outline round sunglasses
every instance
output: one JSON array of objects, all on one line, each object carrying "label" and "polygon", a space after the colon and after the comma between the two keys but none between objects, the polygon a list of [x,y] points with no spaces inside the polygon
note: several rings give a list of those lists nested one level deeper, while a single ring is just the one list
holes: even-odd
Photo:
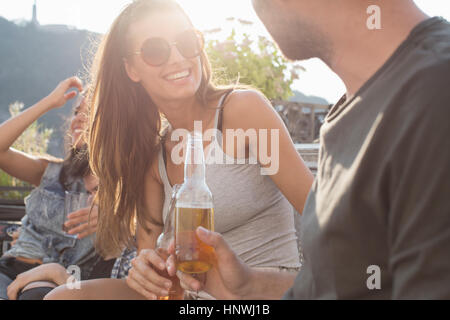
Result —
[{"label": "round sunglasses", "polygon": [[200,55],[204,46],[204,42],[203,35],[198,30],[187,30],[176,36],[176,42],[170,43],[163,38],[155,37],[145,40],[140,50],[132,53],[135,55],[140,55],[145,63],[151,66],[156,67],[164,65],[169,59],[171,54],[172,46],[175,46],[182,56],[188,59],[194,58]]}]

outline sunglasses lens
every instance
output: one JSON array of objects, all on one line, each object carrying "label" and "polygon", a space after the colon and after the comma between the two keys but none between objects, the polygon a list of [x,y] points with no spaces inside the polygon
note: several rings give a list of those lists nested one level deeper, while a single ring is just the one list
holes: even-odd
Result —
[{"label": "sunglasses lens", "polygon": [[165,63],[169,57],[170,53],[170,47],[167,42],[163,39],[157,38],[153,38],[145,41],[142,47],[142,57],[145,62],[150,65],[155,66],[159,66]]},{"label": "sunglasses lens", "polygon": [[202,42],[199,34],[193,30],[188,31],[184,32],[178,37],[177,42],[177,47],[180,53],[186,58],[192,58],[196,57],[201,54],[202,46]]}]

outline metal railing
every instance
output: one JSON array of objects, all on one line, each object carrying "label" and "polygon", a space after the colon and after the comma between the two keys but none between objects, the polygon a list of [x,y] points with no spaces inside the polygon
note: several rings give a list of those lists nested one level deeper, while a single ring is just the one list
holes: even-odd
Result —
[{"label": "metal railing", "polygon": [[272,104],[284,122],[294,143],[313,143],[318,141],[320,128],[329,110],[330,105],[323,105],[279,100],[273,100]]}]

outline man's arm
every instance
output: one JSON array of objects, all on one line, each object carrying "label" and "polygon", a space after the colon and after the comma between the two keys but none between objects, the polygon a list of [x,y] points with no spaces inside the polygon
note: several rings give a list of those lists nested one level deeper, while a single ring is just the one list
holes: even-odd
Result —
[{"label": "man's arm", "polygon": [[297,275],[297,273],[271,271],[265,270],[261,270],[253,269],[252,274],[251,284],[251,288],[246,296],[241,298],[248,300],[277,300],[281,299],[288,289],[292,286]]},{"label": "man's arm", "polygon": [[[388,216],[390,255],[389,264],[393,279],[392,299],[450,299],[450,150],[448,140],[450,136],[450,113],[449,109],[450,95],[448,91],[437,94],[417,116],[417,120],[414,124],[395,145],[398,155],[392,162],[392,175],[390,189],[390,210]],[[417,103],[417,99],[410,102]]]}]

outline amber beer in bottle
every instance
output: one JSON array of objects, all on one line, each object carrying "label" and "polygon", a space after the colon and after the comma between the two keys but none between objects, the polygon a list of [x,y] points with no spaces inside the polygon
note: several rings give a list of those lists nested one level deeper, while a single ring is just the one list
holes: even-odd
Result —
[{"label": "amber beer in bottle", "polygon": [[[163,231],[160,235],[157,240],[156,251],[161,258],[166,261],[169,256],[168,251],[174,239],[174,223],[175,207],[176,195],[179,189],[180,185],[174,185],[171,200],[168,209],[167,216],[164,223]],[[158,299],[161,300],[183,300],[184,296],[184,289],[181,287],[179,278],[175,275],[170,277],[166,269],[162,270],[155,268],[155,271],[162,277],[170,279],[172,283],[172,287],[168,291],[168,296],[159,296]]]},{"label": "amber beer in bottle", "polygon": [[175,245],[177,260],[177,269],[186,273],[202,273],[208,271],[211,267],[213,262],[214,252],[212,247],[204,243],[197,237],[196,232],[197,227],[201,226],[212,231],[214,230],[213,202],[212,195],[206,183],[205,176],[205,162],[202,137],[200,133],[195,132],[188,135],[186,150],[184,172],[184,182],[177,194],[176,200],[175,229]]}]

